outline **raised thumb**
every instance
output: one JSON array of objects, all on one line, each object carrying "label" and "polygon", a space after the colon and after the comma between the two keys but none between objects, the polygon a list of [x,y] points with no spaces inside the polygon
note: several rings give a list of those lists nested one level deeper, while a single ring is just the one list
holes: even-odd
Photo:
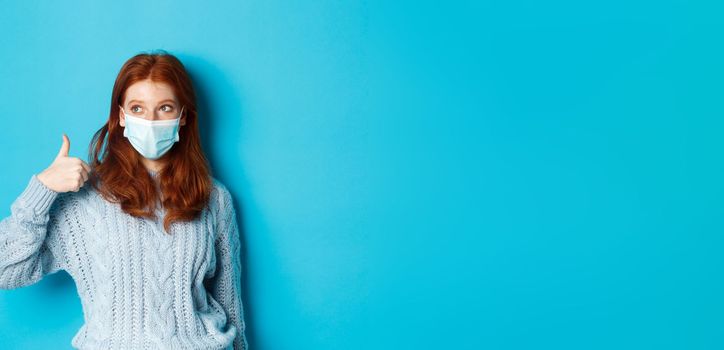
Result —
[{"label": "raised thumb", "polygon": [[66,157],[69,155],[69,151],[70,143],[69,139],[65,133],[63,135],[63,142],[61,146],[60,150],[56,158],[61,156]]}]

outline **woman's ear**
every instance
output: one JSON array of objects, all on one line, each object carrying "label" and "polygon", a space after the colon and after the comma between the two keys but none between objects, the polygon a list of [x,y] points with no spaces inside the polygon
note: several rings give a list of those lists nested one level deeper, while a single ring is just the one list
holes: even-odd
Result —
[{"label": "woman's ear", "polygon": [[124,115],[122,111],[122,108],[119,104],[119,123],[121,127],[125,127],[125,119]]}]

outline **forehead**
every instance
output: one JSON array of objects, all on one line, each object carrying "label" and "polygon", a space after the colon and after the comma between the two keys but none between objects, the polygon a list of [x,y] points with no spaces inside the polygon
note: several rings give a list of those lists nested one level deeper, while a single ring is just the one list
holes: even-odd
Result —
[{"label": "forehead", "polygon": [[125,90],[124,102],[132,100],[135,100],[143,102],[152,102],[170,99],[176,101],[176,97],[171,86],[169,84],[162,82],[155,82],[148,79],[134,83]]}]

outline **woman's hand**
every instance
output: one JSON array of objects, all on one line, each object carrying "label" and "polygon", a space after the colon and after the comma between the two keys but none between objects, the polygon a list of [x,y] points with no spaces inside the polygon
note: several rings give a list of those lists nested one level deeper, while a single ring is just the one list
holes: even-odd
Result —
[{"label": "woman's hand", "polygon": [[56,192],[67,192],[71,191],[76,192],[81,188],[88,179],[91,169],[89,165],[81,159],[74,157],[69,157],[68,155],[70,144],[68,137],[63,133],[63,142],[59,152],[51,165],[36,177],[47,187]]}]

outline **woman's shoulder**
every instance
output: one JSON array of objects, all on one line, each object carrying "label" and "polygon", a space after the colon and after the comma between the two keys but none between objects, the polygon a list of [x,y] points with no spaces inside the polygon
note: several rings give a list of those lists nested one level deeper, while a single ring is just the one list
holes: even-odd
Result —
[{"label": "woman's shoulder", "polygon": [[209,201],[209,208],[213,214],[218,223],[223,227],[226,221],[230,220],[236,216],[236,211],[231,192],[223,182],[212,176],[213,187]]},{"label": "woman's shoulder", "polygon": [[229,190],[225,184],[217,178],[212,176],[212,189],[210,197],[210,205],[214,206],[218,208],[222,208],[230,204],[232,200],[231,194]]},{"label": "woman's shoulder", "polygon": [[[211,194],[209,202],[209,207],[213,216],[217,233],[226,232],[230,227],[230,222],[236,220],[236,211],[232,195],[227,186],[223,182],[216,178],[212,177],[213,188]],[[224,235],[219,234],[215,237],[224,237]]]}]

